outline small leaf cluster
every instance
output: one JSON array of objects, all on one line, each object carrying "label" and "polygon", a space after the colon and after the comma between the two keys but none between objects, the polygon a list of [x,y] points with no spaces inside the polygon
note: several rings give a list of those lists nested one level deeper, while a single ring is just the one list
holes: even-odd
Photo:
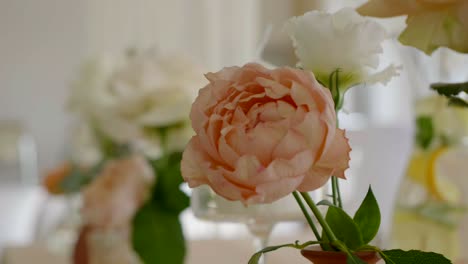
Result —
[{"label": "small leaf cluster", "polygon": [[276,250],[283,247],[291,247],[301,249],[308,245],[316,244],[320,244],[323,250],[330,251],[339,251],[344,252],[347,256],[347,264],[365,264],[365,262],[355,255],[354,252],[365,251],[373,251],[378,253],[387,264],[419,264],[423,263],[440,264],[448,264],[452,262],[443,256],[443,255],[431,252],[424,252],[415,250],[405,251],[397,249],[391,250],[382,250],[369,244],[375,237],[379,230],[381,222],[381,215],[378,203],[373,193],[370,187],[368,192],[359,208],[352,217],[341,208],[326,200],[321,201],[316,205],[329,206],[325,219],[328,225],[331,229],[336,237],[338,241],[331,241],[327,236],[326,232],[322,232],[322,237],[321,241],[310,241],[303,244],[287,244],[278,246],[268,247],[258,252],[250,259],[249,264],[257,264],[262,254],[268,252]]},{"label": "small leaf cluster", "polygon": [[416,143],[420,148],[425,150],[429,148],[435,137],[435,130],[432,117],[428,116],[419,116],[416,120],[416,132],[415,139]]},{"label": "small leaf cluster", "polygon": [[436,83],[431,85],[431,88],[436,91],[441,95],[446,96],[449,100],[449,104],[454,106],[467,107],[468,107],[468,102],[465,97],[464,99],[462,95],[468,93],[468,82],[464,82],[462,83]]}]

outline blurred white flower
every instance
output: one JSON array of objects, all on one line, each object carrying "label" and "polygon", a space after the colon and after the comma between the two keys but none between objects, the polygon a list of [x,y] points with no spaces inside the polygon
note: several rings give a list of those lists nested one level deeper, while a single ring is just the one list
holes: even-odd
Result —
[{"label": "blurred white flower", "polygon": [[99,163],[102,159],[102,153],[99,147],[99,143],[93,130],[88,123],[80,122],[74,128],[72,132],[71,145],[71,160],[75,163],[85,167],[91,167]]},{"label": "blurred white flower", "polygon": [[292,39],[299,62],[298,66],[313,72],[319,81],[328,87],[330,75],[337,70],[339,70],[340,89],[345,89],[355,85],[365,83],[370,84],[380,82],[386,82],[397,74],[397,68],[391,65],[382,71],[372,74],[368,73],[370,69],[376,69],[379,65],[379,55],[382,51],[382,42],[387,37],[385,29],[377,23],[361,16],[354,10],[350,8],[344,8],[333,14],[320,11],[311,11],[299,17],[293,17],[286,23],[286,29]]},{"label": "blurred white flower", "polygon": [[[131,145],[146,150],[150,149],[153,156],[157,157],[161,152],[159,129],[175,127],[182,129],[189,126],[189,115],[191,104],[198,92],[206,83],[201,69],[183,57],[157,53],[153,48],[139,53],[128,54],[116,57],[104,57],[90,61],[83,68],[79,79],[74,86],[70,101],[72,110],[78,112],[106,137],[118,143]],[[190,137],[176,138],[177,142],[184,146]]]},{"label": "blurred white flower", "polygon": [[130,225],[134,215],[150,195],[150,191],[155,178],[154,172],[146,160],[140,156],[134,156],[130,158],[108,162],[101,173],[83,191],[83,204],[82,213],[84,218],[85,224],[95,227],[110,229],[117,228],[125,228]]}]

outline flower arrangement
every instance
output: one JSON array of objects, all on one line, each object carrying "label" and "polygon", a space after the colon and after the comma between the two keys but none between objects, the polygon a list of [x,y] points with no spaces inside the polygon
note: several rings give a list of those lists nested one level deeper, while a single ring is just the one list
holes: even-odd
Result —
[{"label": "flower arrangement", "polygon": [[[405,198],[398,202],[395,215],[395,241],[403,246],[424,249],[435,249],[458,262],[462,260],[459,235],[463,218],[466,214],[466,207],[463,203],[462,195],[463,187],[453,182],[465,165],[464,158],[464,152],[460,150],[461,140],[466,136],[467,109],[466,92],[468,92],[468,82],[461,83],[435,83],[430,86],[439,95],[433,95],[416,102],[416,121],[415,150],[409,164],[406,177],[403,183],[401,196],[405,196],[411,185],[412,193],[420,193],[411,199]],[[460,53],[468,53],[468,0],[414,1],[372,0],[358,8],[358,12],[364,15],[379,17],[390,17],[406,15],[406,27],[400,35],[399,40],[402,44],[411,46],[430,55],[441,46]],[[430,229],[431,233],[423,237],[415,235],[413,239],[407,239],[408,235],[415,234],[419,231],[413,227],[417,225],[423,226]]]},{"label": "flower arrangement", "polygon": [[[73,142],[74,149],[70,161],[51,173],[45,180],[45,184],[49,191],[56,194],[81,192],[83,199],[83,207],[81,213],[83,220],[83,235],[78,243],[78,252],[83,248],[91,248],[87,255],[92,253],[94,246],[107,245],[101,242],[106,234],[121,239],[124,243],[116,243],[115,248],[104,253],[110,257],[106,259],[97,257],[97,263],[183,263],[185,254],[185,242],[178,215],[190,204],[187,195],[180,190],[182,179],[180,172],[180,164],[183,148],[193,133],[190,127],[188,118],[189,108],[197,92],[194,88],[205,84],[198,67],[184,57],[159,53],[153,49],[147,50],[130,50],[120,55],[96,58],[85,64],[78,79],[74,84],[70,99],[70,109],[77,114],[81,122]],[[92,246],[86,247],[79,247],[85,239]],[[118,259],[111,257],[114,252]],[[93,237],[99,238],[95,244]],[[75,256],[75,260],[81,256]]]},{"label": "flower arrangement", "polygon": [[[370,244],[379,230],[380,222],[380,209],[371,188],[353,217],[343,209],[340,192],[340,179],[345,179],[345,171],[348,167],[350,149],[345,131],[337,127],[336,113],[341,109],[345,92],[352,86],[368,83],[385,82],[397,74],[397,67],[390,66],[382,72],[373,74],[369,71],[379,65],[378,54],[382,51],[381,42],[385,37],[385,30],[376,23],[363,18],[351,9],[344,9],[334,14],[314,11],[290,20],[286,27],[292,38],[299,61],[298,68],[283,67],[275,69],[268,69],[256,63],[250,63],[240,67],[229,67],[215,73],[206,74],[209,84],[202,88],[192,107],[190,116],[196,135],[191,138],[184,152],[181,165],[182,175],[191,188],[207,184],[219,195],[229,200],[240,201],[245,204],[270,203],[292,193],[315,236],[316,240],[303,243],[298,242],[265,248],[252,256],[248,264],[256,264],[263,254],[284,247],[303,249],[312,245],[319,245],[325,252],[340,252],[344,260],[336,263],[366,263],[362,252],[377,254],[388,263],[452,263],[440,254],[409,250],[383,250]],[[332,189],[331,200],[313,201],[308,192],[319,188],[331,180]],[[324,217],[318,206],[325,206],[329,209]]]}]

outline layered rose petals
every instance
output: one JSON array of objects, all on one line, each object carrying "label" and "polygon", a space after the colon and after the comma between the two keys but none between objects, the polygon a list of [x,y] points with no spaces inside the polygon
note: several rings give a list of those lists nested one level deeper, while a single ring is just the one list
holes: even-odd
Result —
[{"label": "layered rose petals", "polygon": [[311,73],[293,68],[284,68],[269,70],[258,64],[251,63],[241,67],[226,68],[216,73],[210,73],[205,76],[211,82],[201,90],[192,107],[191,114],[192,126],[196,133],[189,143],[184,153],[181,167],[183,176],[191,188],[207,183],[218,194],[230,200],[239,200],[246,204],[253,203],[269,203],[279,199],[296,190],[311,191],[321,187],[333,175],[344,177],[344,172],[348,167],[350,147],[343,131],[336,128],[336,120],[333,101],[329,91],[319,84]]}]

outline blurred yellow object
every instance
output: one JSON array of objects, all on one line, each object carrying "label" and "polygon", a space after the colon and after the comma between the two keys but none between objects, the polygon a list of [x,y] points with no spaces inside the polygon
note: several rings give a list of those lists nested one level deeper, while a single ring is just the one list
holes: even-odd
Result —
[{"label": "blurred yellow object", "polygon": [[457,259],[460,254],[460,247],[458,230],[452,226],[441,224],[411,211],[407,210],[397,210],[394,217],[393,239],[396,243],[398,247],[405,250],[416,249],[426,250],[440,253],[442,254],[450,259]]},{"label": "blurred yellow object", "polygon": [[412,156],[406,172],[406,176],[401,186],[400,192],[394,217],[393,234],[393,246],[404,249],[415,249],[438,252],[453,260],[459,259],[465,256],[461,250],[463,238],[462,230],[460,225],[466,214],[462,192],[463,184],[468,167],[468,149],[463,146],[443,146],[429,150],[416,149]]},{"label": "blurred yellow object", "polygon": [[[455,204],[459,203],[461,198],[461,194],[457,186],[449,180],[448,176],[441,173],[441,168],[446,167],[443,163],[446,159],[441,159],[441,157],[446,155],[453,156],[453,155],[457,156],[455,148],[441,147],[430,151],[421,151],[414,154],[409,164],[407,172],[408,177],[417,183],[423,185],[430,194],[430,195],[439,200]],[[463,168],[453,168],[459,171],[463,171]]]}]

